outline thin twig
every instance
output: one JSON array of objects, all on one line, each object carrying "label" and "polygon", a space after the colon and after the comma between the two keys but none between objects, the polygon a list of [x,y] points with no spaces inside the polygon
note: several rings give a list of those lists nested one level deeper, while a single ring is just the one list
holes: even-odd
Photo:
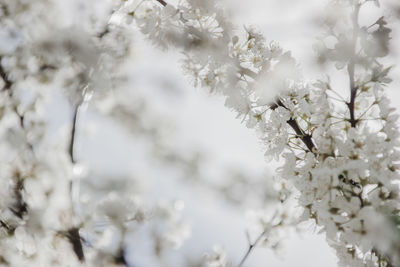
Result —
[{"label": "thin twig", "polygon": [[250,243],[248,249],[240,262],[238,266],[238,267],[242,267],[245,262],[253,250],[258,244],[266,233],[267,231],[268,230],[264,230],[257,238],[253,243]]},{"label": "thin twig", "polygon": [[328,95],[329,98],[333,100],[337,101],[341,103],[346,103],[346,101],[340,99],[335,97],[331,96]]},{"label": "thin twig", "polygon": [[69,155],[72,163],[75,164],[76,162],[76,160],[74,156],[75,141],[76,131],[76,127],[78,119],[78,115],[80,106],[79,104],[74,108],[74,112],[73,114],[71,131],[69,149]]},{"label": "thin twig", "polygon": [[331,92],[335,94],[337,96],[344,102],[346,102],[346,101],[340,94],[330,87],[329,92]]},{"label": "thin twig", "polygon": [[372,107],[378,103],[373,102],[359,117],[360,120],[365,114],[366,116],[366,113],[370,110],[371,110]]},{"label": "thin twig", "polygon": [[[82,244],[82,240],[79,232],[79,228],[73,225],[67,232],[67,237],[71,244],[74,252],[80,261],[84,261],[85,258]],[[69,154],[72,164],[76,164],[76,159],[74,154],[76,139],[76,132],[79,114],[80,104],[77,104],[74,109],[72,120],[71,132],[69,148]],[[70,190],[69,190],[71,201],[71,211],[74,217],[75,212],[74,210],[73,189],[75,184],[75,180],[70,180]]]}]

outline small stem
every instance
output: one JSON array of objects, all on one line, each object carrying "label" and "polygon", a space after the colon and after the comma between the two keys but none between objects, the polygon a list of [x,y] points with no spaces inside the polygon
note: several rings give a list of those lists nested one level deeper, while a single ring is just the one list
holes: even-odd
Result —
[{"label": "small stem", "polygon": [[74,156],[75,138],[76,134],[76,127],[77,123],[80,104],[78,104],[74,109],[72,124],[71,131],[69,149],[69,155],[72,163],[75,164],[76,162],[76,160]]},{"label": "small stem", "polygon": [[248,249],[240,262],[238,266],[238,267],[242,267],[245,262],[251,253],[261,240],[264,235],[266,234],[267,230],[264,230],[257,238],[253,243],[250,243]]},{"label": "small stem", "polygon": [[337,92],[333,89],[332,88],[328,91],[332,92],[342,100],[340,101],[346,102],[346,100]]},{"label": "small stem", "polygon": [[371,104],[359,117],[360,120],[374,105],[375,105],[377,104],[375,102]]}]

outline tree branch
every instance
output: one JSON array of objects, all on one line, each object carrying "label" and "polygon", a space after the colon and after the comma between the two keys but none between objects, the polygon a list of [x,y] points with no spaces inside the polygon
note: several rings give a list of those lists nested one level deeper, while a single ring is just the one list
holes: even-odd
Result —
[{"label": "tree branch", "polygon": [[[79,227],[72,226],[67,232],[66,236],[70,242],[73,248],[74,252],[80,261],[84,261],[85,258],[83,248],[79,231]],[[74,109],[72,120],[71,134],[68,152],[69,152],[70,159],[73,165],[76,163],[76,158],[75,160],[74,152],[76,136],[76,131],[78,119],[80,104],[77,104]],[[71,179],[70,184],[70,190],[69,190],[71,201],[71,211],[73,217],[74,215],[74,209],[73,190],[75,181]]]},{"label": "tree branch", "polygon": [[[28,210],[28,206],[24,199],[23,195],[24,185],[24,179],[18,170],[15,174],[16,181],[13,190],[14,195],[15,199],[15,202],[9,209],[14,215],[21,219],[27,214]],[[1,63],[2,59],[2,56],[0,56],[0,76],[3,80],[4,84],[3,90],[7,92],[11,102],[12,109],[18,118],[19,125],[26,135],[26,131],[24,125],[24,115],[19,113],[18,108],[16,104],[13,100],[13,93],[12,89],[13,83],[9,78],[7,73],[3,67]],[[33,153],[33,146],[28,140],[24,140],[29,150]]]},{"label": "tree branch", "polygon": [[[311,153],[315,154],[317,149],[314,143],[310,134],[305,133],[305,132],[294,118],[290,118],[287,122],[290,127],[294,130],[297,136],[306,146]],[[281,100],[278,99],[275,103],[270,106],[271,109],[274,110],[278,107],[280,106],[286,109],[287,109],[285,105],[283,104]]]},{"label": "tree branch", "polygon": [[360,8],[360,4],[356,4],[352,19],[353,21],[353,28],[352,53],[352,57],[349,62],[347,70],[348,70],[349,79],[350,87],[350,100],[347,104],[350,113],[350,117],[349,121],[351,125],[351,127],[356,127],[357,124],[359,120],[355,118],[355,104],[358,88],[358,87],[355,82],[355,70],[356,52],[356,48],[358,37],[359,29],[358,20]]},{"label": "tree branch", "polygon": [[163,0],[155,0],[158,2],[162,5],[164,6],[168,5],[166,4],[168,3]]},{"label": "tree branch", "polygon": [[[13,85],[13,82],[9,79],[8,75],[4,69],[1,63],[2,59],[2,56],[0,56],[0,76],[3,80],[4,84],[3,90],[7,91],[10,98],[12,99],[13,97],[13,93],[11,89]],[[21,128],[24,128],[24,119],[25,119],[24,115],[19,113],[17,106],[14,103],[12,106],[12,110],[13,109],[15,114],[17,115]],[[33,150],[33,145],[27,142],[28,145],[31,150]]]},{"label": "tree branch", "polygon": [[68,230],[66,234],[67,239],[69,240],[73,248],[74,253],[75,253],[79,260],[80,261],[84,261],[85,257],[84,256],[83,248],[81,238],[79,232],[79,228],[73,227]]}]

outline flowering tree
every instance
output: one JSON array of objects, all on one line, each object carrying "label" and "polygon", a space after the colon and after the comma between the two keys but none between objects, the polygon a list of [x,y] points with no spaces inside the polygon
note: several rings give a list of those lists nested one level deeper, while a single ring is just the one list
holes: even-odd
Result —
[{"label": "flowering tree", "polygon": [[[255,238],[249,235],[249,246],[238,266],[244,266],[254,247],[262,243],[272,248],[277,246],[285,229],[310,219],[326,233],[327,243],[336,250],[340,266],[400,266],[399,161],[397,117],[384,90],[391,81],[388,76],[392,67],[382,63],[389,52],[390,29],[385,17],[361,18],[363,9],[374,5],[379,7],[379,0],[338,0],[329,2],[327,15],[324,20],[324,33],[314,46],[320,64],[333,63],[337,71],[345,76],[348,82],[345,90],[335,89],[336,83],[330,79],[305,79],[290,52],[284,50],[275,42],[268,42],[254,27],[245,27],[244,32],[237,30],[224,14],[222,6],[210,0],[185,0],[173,5],[162,0],[124,1],[104,1],[102,9],[85,8],[79,16],[79,26],[58,1],[4,0],[0,2],[2,35],[8,44],[0,48],[1,104],[2,165],[1,172],[0,224],[2,231],[0,261],[4,266],[76,266],[82,263],[91,266],[129,265],[127,258],[127,236],[142,226],[153,225],[154,254],[161,258],[165,248],[178,247],[189,233],[177,212],[182,207],[179,202],[161,202],[148,208],[129,179],[120,179],[121,187],[107,177],[102,189],[96,188],[80,162],[75,150],[80,116],[90,101],[93,111],[118,121],[132,133],[145,136],[154,146],[157,160],[174,164],[179,169],[196,169],[192,162],[160,140],[161,122],[151,119],[151,112],[139,93],[128,98],[124,78],[129,71],[123,66],[128,63],[132,29],[138,28],[157,48],[179,50],[183,55],[182,64],[185,74],[190,77],[194,85],[225,96],[227,107],[234,110],[249,128],[254,128],[265,146],[267,159],[283,159],[283,164],[277,171],[279,178],[277,191],[267,192],[270,202],[278,203],[271,216],[260,213],[253,214],[258,227]],[[63,93],[68,101],[71,114],[69,130],[53,137],[44,112],[54,91]],[[232,264],[220,248],[206,258],[209,266],[228,266]],[[229,188],[212,185],[214,189],[231,200]],[[91,201],[79,201],[79,187]],[[196,178],[197,182],[207,184],[207,179]],[[369,20],[365,25],[359,22]]]}]

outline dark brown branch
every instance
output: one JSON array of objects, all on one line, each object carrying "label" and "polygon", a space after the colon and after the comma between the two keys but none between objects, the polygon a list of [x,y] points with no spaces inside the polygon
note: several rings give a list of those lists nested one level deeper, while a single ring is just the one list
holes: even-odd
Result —
[{"label": "dark brown branch", "polygon": [[105,29],[99,33],[97,35],[98,38],[101,39],[107,34],[111,31],[110,30],[107,24],[105,28]]},{"label": "dark brown branch", "polygon": [[114,259],[116,264],[124,266],[128,266],[128,264],[126,260],[125,250],[122,246],[118,251],[118,252]]},{"label": "dark brown branch", "polygon": [[350,116],[349,123],[350,121],[351,127],[356,127],[357,123],[358,123],[358,119],[355,118],[355,103],[358,90],[358,87],[355,82],[355,71],[356,51],[356,47],[358,38],[359,30],[358,20],[359,14],[360,6],[361,5],[357,4],[354,11],[352,21],[353,19],[353,34],[352,53],[353,53],[352,57],[349,62],[347,70],[348,70],[349,79],[350,85],[350,100],[347,104],[349,110]]},{"label": "dark brown branch", "polygon": [[10,235],[12,235],[14,233],[16,228],[13,226],[8,225],[5,221],[1,220],[0,221],[0,226],[6,229],[7,233]]},{"label": "dark brown branch", "polygon": [[3,14],[3,18],[6,17],[8,17],[10,15],[9,12],[8,8],[6,4],[1,3],[0,6],[1,11],[2,9]]},{"label": "dark brown branch", "polygon": [[73,248],[73,250],[76,255],[80,261],[84,261],[85,257],[84,256],[83,248],[80,235],[79,232],[79,228],[73,227],[67,231],[66,235],[65,235],[70,242]]},{"label": "dark brown branch", "polygon": [[[358,89],[359,88],[353,85],[355,84],[351,82],[350,88],[351,88],[350,98],[350,102],[346,103],[348,107],[350,114],[350,118],[348,121],[350,122],[351,126],[352,127],[356,127],[357,124],[359,120],[355,118],[355,102]],[[349,67],[349,75],[352,76],[354,72]]]},{"label": "dark brown branch", "polygon": [[4,85],[3,89],[5,90],[9,90],[11,87],[13,83],[9,80],[8,76],[3,67],[1,63],[2,59],[1,55],[0,58],[0,77],[3,79]]},{"label": "dark brown branch", "polygon": [[24,215],[28,212],[28,206],[23,197],[22,193],[24,189],[24,181],[22,177],[17,172],[16,177],[17,180],[13,191],[16,200],[14,204],[9,208],[12,213],[16,216],[21,219],[23,219]]},{"label": "dark brown branch", "polygon": [[312,137],[311,135],[305,133],[300,127],[296,120],[292,118],[290,118],[287,122],[296,133],[297,137],[304,143],[310,152],[315,153],[315,146],[313,142]]},{"label": "dark brown branch", "polygon": [[163,0],[155,0],[158,2],[162,5],[164,6],[168,5],[166,4],[168,3]]},{"label": "dark brown branch", "polygon": [[[305,133],[305,131],[300,127],[298,123],[294,118],[290,118],[287,122],[289,125],[295,132],[297,136],[306,146],[309,151],[310,152],[314,154],[316,153],[316,147],[314,143],[310,134]],[[287,109],[280,99],[279,101],[279,99],[273,104],[269,107],[273,110],[280,106],[286,109]]]}]

